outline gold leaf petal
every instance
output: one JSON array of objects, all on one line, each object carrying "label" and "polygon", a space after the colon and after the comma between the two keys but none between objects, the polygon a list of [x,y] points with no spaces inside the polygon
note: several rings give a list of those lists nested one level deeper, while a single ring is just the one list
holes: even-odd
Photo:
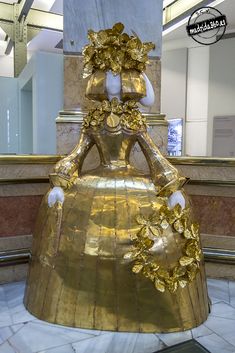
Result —
[{"label": "gold leaf petal", "polygon": [[186,272],[186,268],[181,266],[178,266],[174,268],[173,274],[175,277],[179,277],[184,276]]},{"label": "gold leaf petal", "polygon": [[182,288],[187,287],[185,286],[189,283],[188,282],[187,280],[179,280],[179,286]]},{"label": "gold leaf petal", "polygon": [[161,223],[161,227],[164,229],[167,229],[169,225],[168,221],[165,219],[163,219]]},{"label": "gold leaf petal", "polygon": [[193,236],[190,230],[188,229],[187,228],[184,232],[184,237],[187,239],[192,239],[193,237]]},{"label": "gold leaf petal", "polygon": [[140,273],[144,266],[143,264],[138,263],[136,264],[132,267],[133,274],[134,273]]},{"label": "gold leaf petal", "polygon": [[183,233],[184,231],[184,227],[181,221],[182,220],[178,220],[174,222],[173,226],[175,230],[179,233]]},{"label": "gold leaf petal", "polygon": [[152,239],[148,238],[144,238],[142,242],[143,247],[149,249],[154,245],[154,241]]},{"label": "gold leaf petal", "polygon": [[154,285],[155,283],[155,288],[161,292],[165,292],[165,283],[157,278],[157,280],[156,278]]},{"label": "gold leaf petal", "polygon": [[197,272],[198,271],[190,270],[192,271],[188,271],[187,274],[190,281],[193,281],[195,279]]},{"label": "gold leaf petal", "polygon": [[159,228],[155,226],[149,226],[150,231],[151,231],[154,236],[159,237],[161,234],[161,232]]},{"label": "gold leaf petal", "polygon": [[197,239],[199,236],[199,224],[197,223],[193,223],[191,226],[191,230],[193,237]]},{"label": "gold leaf petal", "polygon": [[162,278],[167,279],[170,277],[168,271],[163,269],[159,269],[157,273],[158,276]]},{"label": "gold leaf petal", "polygon": [[152,224],[159,224],[159,218],[160,220],[159,215],[158,213],[153,213],[150,217],[149,219]]},{"label": "gold leaf petal", "polygon": [[147,226],[143,226],[138,233],[138,236],[143,238],[147,238],[149,235],[149,227]]},{"label": "gold leaf petal", "polygon": [[167,286],[170,292],[173,293],[177,290],[178,286],[178,282],[176,281],[169,281],[167,284]]},{"label": "gold leaf petal", "polygon": [[[124,29],[124,25],[120,22],[115,24],[114,25],[112,28],[112,30],[114,33],[121,34]],[[151,42],[150,44],[152,44]]]},{"label": "gold leaf petal", "polygon": [[131,240],[134,241],[138,239],[137,235],[135,234],[131,234],[130,237]]},{"label": "gold leaf petal", "polygon": [[182,208],[180,204],[175,204],[177,205],[173,208],[172,212],[173,210],[174,215],[178,218],[180,218],[182,214]]},{"label": "gold leaf petal", "polygon": [[179,262],[181,266],[186,266],[191,264],[194,260],[193,258],[186,256],[184,256],[180,258]]},{"label": "gold leaf petal", "polygon": [[134,259],[138,256],[139,252],[140,251],[136,252],[138,251],[131,251],[133,252],[129,252],[124,255],[123,258],[127,260],[128,259]]},{"label": "gold leaf petal", "polygon": [[156,263],[151,263],[151,267],[152,271],[156,271],[161,267]]},{"label": "gold leaf petal", "polygon": [[136,218],[137,223],[141,225],[146,225],[147,222],[144,216],[142,215],[137,215]]}]

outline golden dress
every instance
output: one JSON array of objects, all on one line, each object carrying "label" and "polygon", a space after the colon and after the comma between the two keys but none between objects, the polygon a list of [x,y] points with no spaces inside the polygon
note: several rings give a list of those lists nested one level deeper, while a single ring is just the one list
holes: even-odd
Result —
[{"label": "golden dress", "polygon": [[[119,102],[114,98],[111,102],[103,100],[100,107],[90,112],[84,121],[79,143],[71,153],[56,165],[55,170],[50,176],[52,186],[58,186],[64,189],[64,203],[58,202],[52,207],[48,207],[48,194],[45,195],[40,208],[34,233],[32,255],[24,302],[28,310],[37,317],[48,322],[77,327],[92,329],[137,332],[169,332],[187,330],[199,325],[206,320],[209,310],[207,291],[198,227],[192,217],[189,203],[182,187],[186,178],[179,177],[177,170],[164,158],[148,134],[145,122],[134,101]],[[131,165],[129,160],[130,152],[135,143],[139,144],[149,165],[149,174],[144,174]],[[100,158],[100,166],[94,170],[83,172],[82,165],[93,144],[97,147]],[[180,189],[186,200],[185,209],[177,204],[171,209],[168,204],[168,197]]]}]

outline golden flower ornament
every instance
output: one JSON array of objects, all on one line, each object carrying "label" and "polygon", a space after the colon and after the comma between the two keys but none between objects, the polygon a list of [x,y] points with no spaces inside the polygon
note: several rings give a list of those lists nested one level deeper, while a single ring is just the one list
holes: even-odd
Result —
[{"label": "golden flower ornament", "polygon": [[[154,213],[147,218],[142,215],[136,216],[136,221],[141,227],[137,233],[131,236],[133,243],[133,250],[124,255],[124,259],[133,261],[132,272],[139,275],[140,273],[154,283],[155,287],[158,291],[163,292],[167,289],[173,293],[180,287],[183,288],[189,283],[194,280],[198,271],[202,255],[199,240],[199,227],[197,223],[190,223],[190,208],[183,209],[178,203],[172,210],[167,205],[167,197],[165,200],[159,210],[155,210]],[[163,234],[164,230],[170,227],[177,233],[173,236],[181,236],[186,239],[182,255],[179,259],[177,265],[170,270],[161,267],[153,253],[155,243]]]},{"label": "golden flower ornament", "polygon": [[99,128],[105,124],[106,118],[108,119],[109,116],[119,116],[120,125],[126,129],[135,131],[146,128],[146,118],[142,115],[138,109],[137,103],[133,100],[130,100],[124,103],[120,102],[117,98],[113,98],[111,101],[103,100],[99,105],[99,106],[94,109],[90,110],[88,114],[84,118],[83,122],[83,126],[85,129],[90,128],[95,129]]},{"label": "golden flower ornament", "polygon": [[130,36],[126,33],[123,33],[124,27],[123,23],[116,23],[111,29],[101,30],[97,32],[90,30],[88,32],[88,37],[90,44],[86,45],[83,50],[84,60],[84,68],[83,77],[85,78],[89,76],[98,69],[104,71],[110,70],[115,74],[119,74],[124,69],[135,69],[140,72],[144,71],[148,62],[148,58],[147,53],[156,47],[152,42],[146,42],[142,43],[138,36],[134,35]]}]

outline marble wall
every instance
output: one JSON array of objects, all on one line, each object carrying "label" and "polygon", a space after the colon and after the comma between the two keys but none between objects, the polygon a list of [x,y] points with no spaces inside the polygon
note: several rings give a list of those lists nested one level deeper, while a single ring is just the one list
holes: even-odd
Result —
[{"label": "marble wall", "polygon": [[233,197],[207,196],[209,195],[191,195],[193,205],[196,218],[200,224],[201,232],[205,234],[218,235],[226,235],[230,236],[235,237],[235,198]]},{"label": "marble wall", "polygon": [[151,51],[151,55],[161,57],[162,37],[162,16],[163,0],[148,0],[146,6],[146,2],[141,0],[129,0],[124,2],[123,0],[85,0],[66,0],[64,3],[64,34],[63,45],[65,53],[77,53],[81,52],[84,45],[88,43],[87,36],[87,31],[91,28],[96,31],[106,28],[110,28],[117,22],[122,22],[125,26],[125,30],[129,35],[133,31],[140,37],[142,41],[152,41],[155,45],[155,50]]},{"label": "marble wall", "polygon": [[28,196],[16,196],[0,197],[0,225],[1,223],[0,232],[0,236],[8,236],[25,235],[32,234],[39,206],[41,202],[42,196],[40,195]]}]

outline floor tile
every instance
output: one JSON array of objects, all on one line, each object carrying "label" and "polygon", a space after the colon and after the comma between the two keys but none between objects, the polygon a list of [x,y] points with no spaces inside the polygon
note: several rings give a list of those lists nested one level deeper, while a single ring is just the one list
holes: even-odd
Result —
[{"label": "floor tile", "polygon": [[5,293],[6,299],[9,302],[13,302],[18,301],[19,296],[22,300],[23,298],[25,287],[25,282],[23,281],[20,282],[17,282],[6,284],[2,286]]},{"label": "floor tile", "polygon": [[37,353],[75,353],[74,349],[72,348],[71,344],[67,344],[69,345],[64,345],[60,347],[53,348],[48,350],[43,350]]},{"label": "floor tile", "polygon": [[11,326],[11,331],[12,329],[13,333],[15,333],[21,329],[24,325],[25,324],[20,323],[22,324],[15,324]]},{"label": "floor tile", "polygon": [[25,287],[25,283],[23,282],[16,282],[14,286],[11,282],[11,284],[8,284],[3,286],[7,303],[12,320],[13,324],[23,323],[26,322],[30,321],[35,320],[35,317],[30,314],[25,308],[23,304],[23,300]]},{"label": "floor tile", "polygon": [[62,328],[58,326],[51,326],[33,322],[29,322],[15,334],[9,339],[10,344],[14,347],[18,349],[19,353],[32,353],[47,349],[64,345],[69,343],[74,342],[95,336],[91,335],[78,332],[78,330],[74,329],[68,329]]},{"label": "floor tile", "polygon": [[234,346],[234,352],[235,350],[235,320],[224,319],[224,318],[210,316],[204,324],[207,327],[219,336]]},{"label": "floor tile", "polygon": [[4,286],[0,286],[0,303],[5,302],[6,298],[5,297],[5,293],[3,287]]},{"label": "floor tile", "polygon": [[227,342],[216,334],[210,334],[212,335],[197,338],[196,340],[212,353],[230,353],[228,352],[234,353],[235,351],[235,347]]},{"label": "floor tile", "polygon": [[8,306],[5,303],[0,306],[0,327],[4,327],[12,325],[13,323],[9,310]]},{"label": "floor tile", "polygon": [[138,334],[134,333],[108,333],[103,335],[97,336],[95,338],[82,341],[72,344],[73,350],[74,348],[75,353],[89,353],[95,349],[95,353],[132,353],[134,349],[137,339]]},{"label": "floor tile", "polygon": [[193,339],[194,338],[197,338],[202,336],[206,336],[212,334],[213,332],[208,328],[204,325],[203,324],[191,330],[192,334]]},{"label": "floor tile", "polygon": [[208,279],[207,284],[208,282],[208,288],[209,296],[211,299],[213,304],[219,301],[223,301],[229,303],[229,284],[228,286],[229,281],[228,280],[224,280]]},{"label": "floor tile", "polygon": [[13,346],[12,348],[8,342],[6,342],[0,345],[0,353],[17,353],[13,348]]},{"label": "floor tile", "polygon": [[170,346],[187,340],[192,339],[192,334],[190,330],[183,332],[170,333],[164,334],[158,334],[158,336],[161,340],[164,343],[168,346]]},{"label": "floor tile", "polygon": [[230,305],[232,305],[235,309],[235,282],[230,281],[229,283],[229,287],[230,301]]},{"label": "floor tile", "polygon": [[214,304],[212,307],[211,314],[212,316],[216,316],[228,319],[232,319],[235,320],[235,308],[228,304],[223,302],[221,302]]},{"label": "floor tile", "polygon": [[4,343],[9,337],[13,335],[13,332],[10,327],[4,327],[0,328],[0,344]]},{"label": "floor tile", "polygon": [[152,334],[139,334],[137,337],[137,338],[133,352],[134,353],[151,353],[161,349],[165,347],[165,346],[156,335]]}]

